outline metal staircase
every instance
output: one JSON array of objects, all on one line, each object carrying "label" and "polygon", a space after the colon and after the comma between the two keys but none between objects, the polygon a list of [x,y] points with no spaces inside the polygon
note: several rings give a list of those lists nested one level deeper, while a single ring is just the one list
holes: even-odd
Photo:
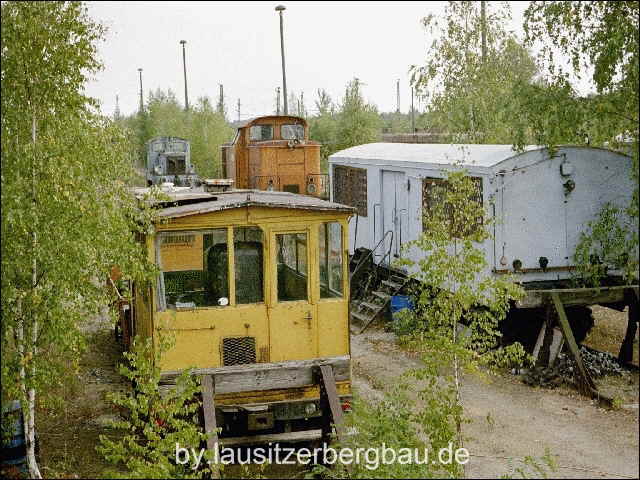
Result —
[{"label": "metal staircase", "polygon": [[[391,257],[393,241],[393,232],[389,230],[372,250],[365,255],[361,255],[350,277],[352,279],[357,278],[362,286],[359,290],[363,293],[357,298],[352,298],[350,315],[351,326],[358,334],[363,333],[373,321],[388,305],[392,296],[398,293],[408,282],[409,278],[398,273],[393,273],[387,278],[381,278],[379,265],[384,263],[386,259]],[[365,278],[359,279],[357,275],[363,266],[367,264],[369,257],[373,258],[373,254],[380,245],[384,243],[388,234],[391,238],[389,249],[378,264],[372,262]]]}]

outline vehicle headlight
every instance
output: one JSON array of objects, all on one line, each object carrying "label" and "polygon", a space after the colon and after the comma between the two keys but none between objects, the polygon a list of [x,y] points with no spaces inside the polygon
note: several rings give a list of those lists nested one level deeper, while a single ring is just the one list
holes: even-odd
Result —
[{"label": "vehicle headlight", "polygon": [[307,192],[311,194],[315,193],[316,192],[316,188],[315,184],[311,183],[309,183],[307,187]]},{"label": "vehicle headlight", "polygon": [[156,165],[154,168],[156,175],[161,175],[162,171],[162,169],[160,165]]},{"label": "vehicle headlight", "polygon": [[312,414],[316,411],[316,407],[315,403],[310,403],[305,406],[305,412],[307,415],[311,415]]}]

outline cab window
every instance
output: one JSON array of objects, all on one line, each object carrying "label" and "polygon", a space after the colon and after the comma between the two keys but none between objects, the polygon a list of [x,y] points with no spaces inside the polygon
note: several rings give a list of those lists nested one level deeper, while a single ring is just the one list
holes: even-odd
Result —
[{"label": "cab window", "polygon": [[307,300],[307,235],[303,233],[276,234],[277,262],[277,297],[279,302],[286,301]]},{"label": "cab window", "polygon": [[242,227],[240,228],[234,228],[234,260],[236,303],[241,304],[258,303],[263,302],[263,247],[264,243],[262,229],[255,227]]},{"label": "cab window", "polygon": [[343,297],[343,266],[342,225],[337,222],[319,224],[319,249],[320,298],[339,298]]},{"label": "cab window", "polygon": [[255,125],[250,127],[250,141],[264,141],[273,140],[273,125]]},{"label": "cab window", "polygon": [[159,258],[162,275],[161,279],[162,283],[160,291],[164,293],[160,300],[164,302],[164,307],[170,309],[189,308],[213,306],[225,306],[229,304],[229,289],[227,243],[227,229],[223,228],[201,232],[181,232],[163,233],[159,235]]},{"label": "cab window", "polygon": [[281,126],[281,138],[285,140],[304,140],[304,126],[299,124],[287,124]]}]

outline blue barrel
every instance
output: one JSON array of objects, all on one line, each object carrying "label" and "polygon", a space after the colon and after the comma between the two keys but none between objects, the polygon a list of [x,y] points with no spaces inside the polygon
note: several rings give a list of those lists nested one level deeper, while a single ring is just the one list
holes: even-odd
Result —
[{"label": "blue barrel", "polygon": [[413,311],[413,304],[411,300],[408,296],[400,295],[391,296],[390,309],[392,316],[397,312],[403,309],[407,308]]}]

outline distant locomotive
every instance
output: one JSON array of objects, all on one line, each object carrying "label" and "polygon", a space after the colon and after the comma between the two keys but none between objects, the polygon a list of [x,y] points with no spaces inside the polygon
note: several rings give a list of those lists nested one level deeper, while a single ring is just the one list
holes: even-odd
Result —
[{"label": "distant locomotive", "polygon": [[305,194],[323,198],[328,197],[328,175],[322,174],[320,168],[320,143],[309,140],[307,123],[302,117],[273,115],[254,118],[236,125],[237,132],[233,141],[221,146],[221,154],[224,177],[234,180],[235,188],[291,192]]},{"label": "distant locomotive", "polygon": [[148,186],[161,184],[166,182],[170,182],[177,186],[199,186],[201,182],[190,159],[190,145],[188,141],[184,139],[176,137],[156,137],[151,139],[147,143],[146,178]]}]

